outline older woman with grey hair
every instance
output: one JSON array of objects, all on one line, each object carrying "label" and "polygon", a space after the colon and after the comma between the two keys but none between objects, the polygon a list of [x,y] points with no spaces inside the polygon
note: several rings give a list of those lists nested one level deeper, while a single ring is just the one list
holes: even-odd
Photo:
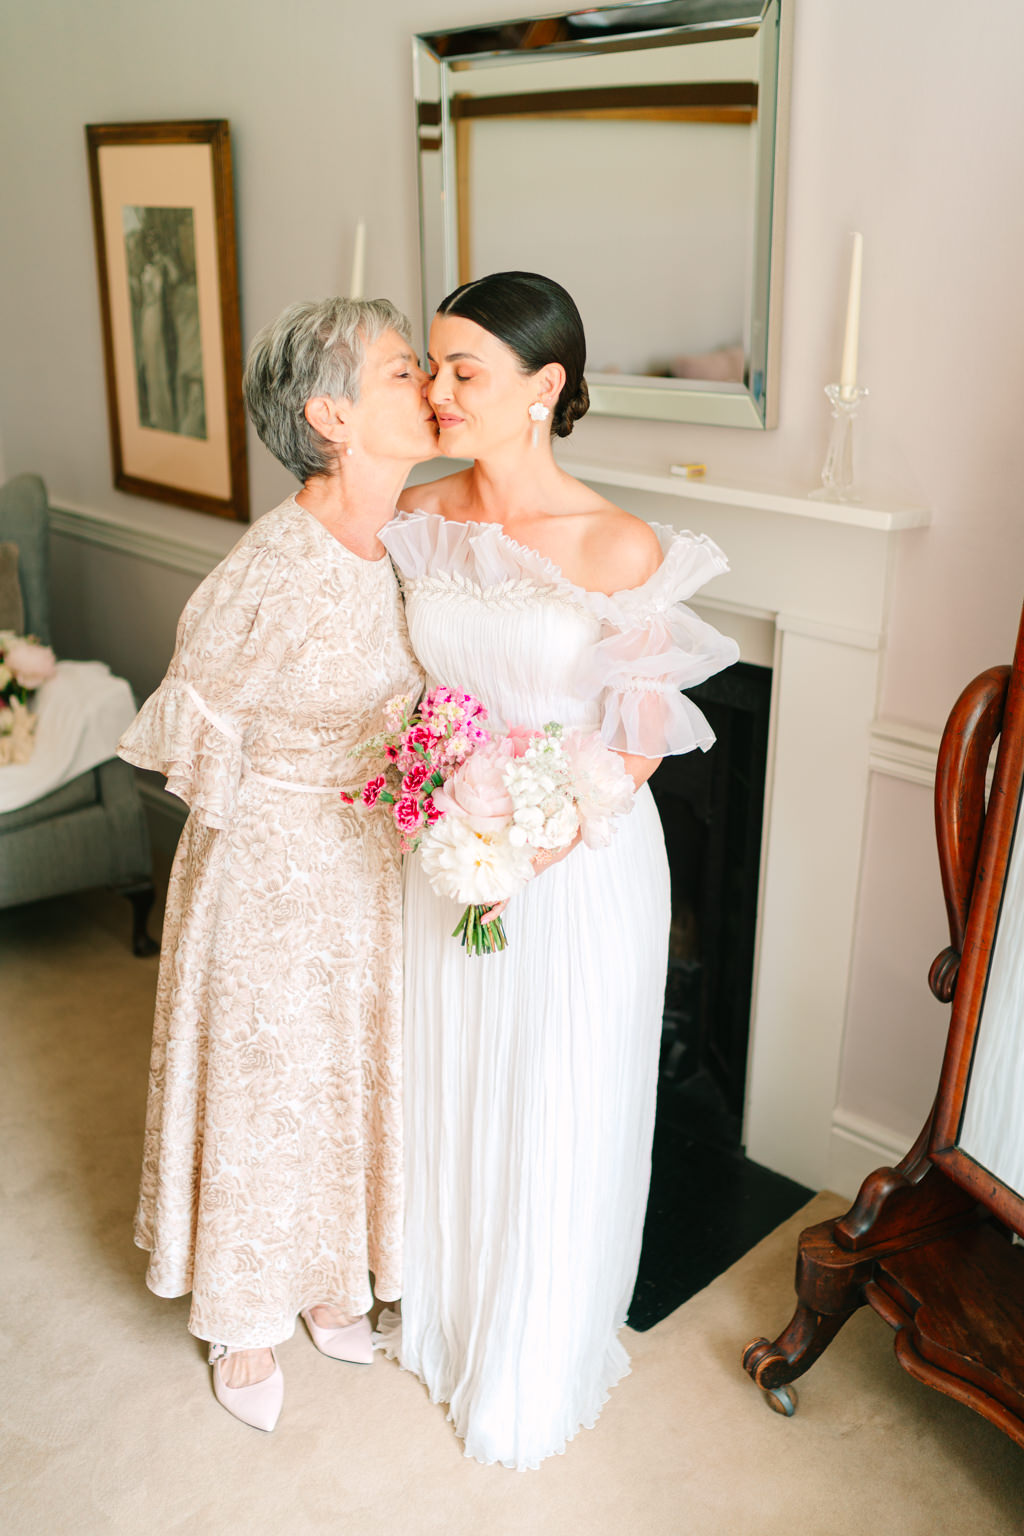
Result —
[{"label": "older woman with grey hair", "polygon": [[158,988],[136,1242],[150,1254],[146,1283],[160,1297],[191,1295],[189,1330],[210,1343],[215,1396],[236,1418],[267,1431],[275,1426],[283,1398],[283,1378],[273,1349],[291,1336],[300,1313],[318,1349],[335,1359],[370,1362],[370,1272],[380,1299],[398,1298],[401,1286],[401,916],[398,842],[387,818],[364,817],[340,797],[359,781],[351,747],[382,729],[385,701],[420,689],[393,569],[378,535],[413,464],[436,454],[436,429],[404,317],[385,301],[330,300],[293,306],[255,338],[244,381],[246,405],[262,440],[303,485],[252,527],[187,602],[167,676],[121,741],[122,757],[167,776],[168,788],[190,806],[169,885]]}]

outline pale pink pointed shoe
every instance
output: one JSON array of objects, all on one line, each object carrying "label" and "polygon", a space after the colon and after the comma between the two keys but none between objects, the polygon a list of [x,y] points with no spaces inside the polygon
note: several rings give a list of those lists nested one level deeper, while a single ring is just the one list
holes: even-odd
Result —
[{"label": "pale pink pointed shoe", "polygon": [[221,1378],[220,1363],[229,1351],[212,1359],[213,1385],[216,1399],[232,1415],[249,1426],[267,1432],[274,1431],[283,1403],[283,1375],[272,1347],[271,1351],[274,1361],[274,1370],[269,1377],[257,1383],[240,1388],[230,1388]]},{"label": "pale pink pointed shoe", "polygon": [[370,1364],[373,1359],[372,1332],[368,1317],[361,1317],[351,1324],[340,1328],[324,1328],[315,1323],[310,1309],[306,1309],[300,1314],[318,1351],[331,1358],[349,1363]]}]

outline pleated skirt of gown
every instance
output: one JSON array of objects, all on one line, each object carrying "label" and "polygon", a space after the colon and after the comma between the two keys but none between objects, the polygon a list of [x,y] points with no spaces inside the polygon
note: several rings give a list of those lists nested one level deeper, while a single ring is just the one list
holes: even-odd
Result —
[{"label": "pleated skirt of gown", "polygon": [[407,871],[405,913],[406,979],[405,1083],[406,1193],[405,1274],[401,1321],[382,1321],[384,1347],[425,1382],[434,1401],[446,1402],[468,1456],[513,1467],[534,1467],[597,1417],[610,1389],[630,1368],[619,1336],[635,1284],[648,1190],[670,913],[668,871],[661,824],[646,786],[607,849],[579,848],[513,898],[504,914],[510,949],[499,955],[469,958],[451,935],[461,908],[433,893],[415,856]]}]

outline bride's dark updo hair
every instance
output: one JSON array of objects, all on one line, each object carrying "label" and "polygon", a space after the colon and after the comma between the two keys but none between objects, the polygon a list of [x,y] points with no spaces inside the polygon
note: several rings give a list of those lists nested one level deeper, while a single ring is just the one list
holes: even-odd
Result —
[{"label": "bride's dark updo hair", "polygon": [[514,354],[524,372],[532,374],[553,361],[564,367],[567,379],[552,413],[551,434],[564,438],[572,431],[573,423],[587,412],[590,400],[585,379],[586,344],[582,321],[574,301],[564,288],[545,276],[525,272],[502,272],[462,285],[442,301],[436,313],[470,319],[504,343]]}]

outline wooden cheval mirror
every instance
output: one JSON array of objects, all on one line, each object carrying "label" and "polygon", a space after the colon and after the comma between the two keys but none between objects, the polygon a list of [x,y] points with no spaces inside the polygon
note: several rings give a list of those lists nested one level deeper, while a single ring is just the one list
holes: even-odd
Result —
[{"label": "wooden cheval mirror", "polygon": [[[897,1360],[914,1378],[974,1408],[1024,1447],[1024,1247],[1013,1240],[1024,1235],[1024,827],[1018,834],[1024,776],[1024,614],[1013,665],[986,670],[965,689],[947,721],[939,754],[935,798],[939,860],[949,920],[950,944],[933,963],[928,980],[935,997],[954,1004],[935,1107],[915,1145],[896,1168],[879,1168],[866,1179],[849,1213],[805,1230],[799,1239],[796,1284],[798,1306],[790,1324],[773,1342],[758,1338],[744,1352],[743,1365],[779,1413],[793,1414],[796,1396],[789,1385],[815,1362],[854,1311],[867,1303],[894,1329]],[[1000,742],[986,810],[986,770],[997,736]]]}]

